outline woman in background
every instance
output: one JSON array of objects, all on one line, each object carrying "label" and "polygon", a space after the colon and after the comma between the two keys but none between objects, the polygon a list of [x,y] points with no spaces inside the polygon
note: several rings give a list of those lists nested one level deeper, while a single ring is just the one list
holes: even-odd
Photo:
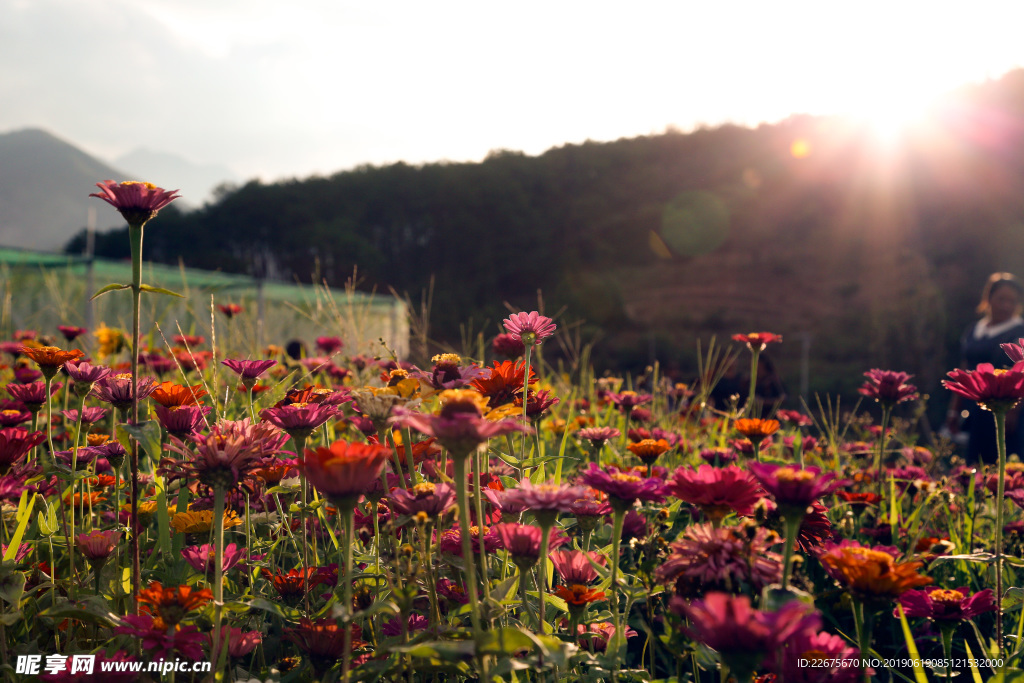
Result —
[{"label": "woman in background", "polygon": [[[961,367],[972,370],[982,363],[989,363],[998,368],[1012,367],[1010,359],[1000,347],[1001,344],[1015,342],[1024,336],[1024,320],[1021,316],[1024,287],[1011,273],[993,273],[986,284],[977,310],[984,317],[967,327],[961,339]],[[994,419],[991,412],[981,409],[978,404],[954,394],[947,415],[947,425],[954,434],[959,429],[969,434],[966,458],[968,463],[995,462],[997,455]],[[1021,431],[1017,428],[1020,410],[1018,406],[1007,415],[1006,434],[1008,453],[1020,453]],[[967,411],[967,418],[959,425],[962,411]]]}]

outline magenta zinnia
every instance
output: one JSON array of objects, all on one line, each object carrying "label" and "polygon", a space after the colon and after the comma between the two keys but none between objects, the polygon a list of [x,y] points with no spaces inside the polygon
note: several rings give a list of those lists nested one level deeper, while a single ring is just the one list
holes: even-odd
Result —
[{"label": "magenta zinnia", "polygon": [[151,183],[128,181],[117,183],[110,179],[96,184],[101,192],[88,195],[104,200],[119,211],[130,226],[141,226],[157,215],[158,211],[179,197],[178,190],[167,191]]},{"label": "magenta zinnia", "polygon": [[529,313],[522,312],[512,315],[503,321],[506,332],[516,339],[522,342],[525,346],[540,345],[543,341],[552,336],[557,328],[551,319],[534,311]]},{"label": "magenta zinnia", "polygon": [[[531,568],[540,559],[542,536],[542,529],[536,526],[511,523],[494,525],[493,530],[498,536],[505,550],[509,552],[514,563],[521,567]],[[569,542],[569,538],[553,532],[550,537],[548,543],[549,551]]]},{"label": "magenta zinnia", "polygon": [[996,610],[996,605],[992,589],[986,589],[971,595],[966,586],[954,589],[910,590],[903,593],[899,599],[907,616],[928,618],[937,621],[959,621],[971,619],[982,613]]},{"label": "magenta zinnia", "polygon": [[734,465],[717,468],[704,463],[696,471],[686,467],[678,468],[668,486],[668,492],[686,502],[699,507],[708,519],[718,521],[730,512],[743,516],[752,514],[754,506],[760,498],[758,483],[745,471]]},{"label": "magenta zinnia", "polygon": [[428,436],[435,437],[439,443],[450,451],[454,457],[466,457],[492,437],[519,431],[530,432],[530,428],[508,419],[493,422],[485,419],[482,415],[482,407],[485,403],[479,393],[469,390],[450,390],[441,393],[441,409],[438,415],[427,415],[404,410],[392,420],[393,424],[414,429]]},{"label": "magenta zinnia", "polygon": [[444,483],[436,484],[428,482],[421,482],[407,490],[399,488],[392,490],[387,497],[388,503],[392,510],[401,515],[415,516],[421,512],[433,520],[449,510],[455,503],[456,492],[450,485]]},{"label": "magenta zinnia", "polygon": [[656,477],[640,477],[623,472],[613,466],[603,469],[592,463],[580,478],[580,483],[607,494],[612,507],[619,511],[624,511],[633,505],[637,500],[644,501],[659,502],[663,500],[666,492],[666,484]]},{"label": "magenta zinnia", "polygon": [[817,499],[832,492],[844,482],[834,481],[835,473],[822,474],[817,467],[800,467],[792,465],[781,465],[755,462],[749,464],[749,469],[766,490],[771,494],[780,508],[804,510]]},{"label": "magenta zinnia", "polygon": [[867,380],[859,390],[861,394],[882,404],[890,407],[902,402],[916,399],[918,395],[916,387],[907,381],[913,376],[903,372],[875,369],[863,373]]},{"label": "magenta zinnia", "polygon": [[984,408],[993,412],[1008,410],[1017,404],[1024,395],[1024,363],[1017,363],[1010,369],[996,369],[992,364],[981,363],[972,371],[958,369],[948,372],[949,379],[941,381],[944,386],[951,391],[976,402]]},{"label": "magenta zinnia", "polygon": [[750,535],[736,527],[715,528],[710,524],[701,524],[688,527],[680,540],[671,545],[671,555],[654,571],[658,582],[674,584],[677,594],[687,597],[701,595],[708,591],[720,591],[739,593],[748,587],[758,593],[766,586],[778,581],[782,574],[782,556],[770,549],[782,542],[777,535],[761,527],[754,527]]},{"label": "magenta zinnia", "polygon": [[578,584],[587,584],[598,579],[599,575],[592,562],[601,566],[607,566],[607,560],[602,553],[594,551],[588,552],[573,550],[557,550],[550,555],[551,563],[565,584],[569,585]]}]

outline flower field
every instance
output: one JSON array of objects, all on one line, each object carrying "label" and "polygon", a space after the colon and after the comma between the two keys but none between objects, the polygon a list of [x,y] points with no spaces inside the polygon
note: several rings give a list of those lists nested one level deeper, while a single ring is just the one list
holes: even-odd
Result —
[{"label": "flower field", "polygon": [[[0,669],[7,680],[432,681],[830,681],[1021,680],[1024,590],[1016,585],[1024,560],[1024,465],[1003,451],[996,462],[966,465],[946,448],[925,449],[901,418],[921,399],[905,372],[866,370],[858,410],[846,410],[851,397],[823,398],[800,410],[781,410],[754,400],[759,353],[784,339],[768,332],[735,335],[731,348],[711,350],[687,386],[663,379],[655,366],[641,377],[593,377],[592,371],[560,373],[543,360],[559,325],[538,312],[512,314],[488,347],[415,359],[382,356],[348,355],[344,339],[325,335],[297,358],[273,344],[254,355],[211,338],[179,334],[164,348],[144,344],[139,314],[142,297],[174,295],[141,282],[143,229],[175,195],[147,184],[105,182],[96,196],[122,211],[132,240],[133,282],[108,284],[98,294],[133,299],[133,328],[22,330],[0,344],[0,503]],[[1024,361],[1005,371],[986,366],[950,372],[946,388],[991,410],[1001,435],[1009,412],[1024,396]],[[716,406],[708,399],[723,368],[737,356],[751,364],[750,393]],[[220,323],[247,314],[224,306]],[[1024,348],[1010,346],[1009,358],[1024,359]]]}]

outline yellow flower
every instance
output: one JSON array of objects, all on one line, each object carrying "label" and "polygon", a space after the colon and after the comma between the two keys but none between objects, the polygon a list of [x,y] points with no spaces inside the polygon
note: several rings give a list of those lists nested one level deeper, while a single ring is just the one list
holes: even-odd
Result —
[{"label": "yellow flower", "polygon": [[93,333],[99,344],[97,355],[102,358],[115,354],[123,348],[125,343],[125,335],[122,331],[112,328],[107,327],[103,322]]},{"label": "yellow flower", "polygon": [[[170,522],[176,533],[196,534],[201,533],[208,533],[212,527],[213,510],[208,510],[179,513],[174,514]],[[241,525],[242,522],[234,511],[226,511],[224,517],[224,529]]]}]

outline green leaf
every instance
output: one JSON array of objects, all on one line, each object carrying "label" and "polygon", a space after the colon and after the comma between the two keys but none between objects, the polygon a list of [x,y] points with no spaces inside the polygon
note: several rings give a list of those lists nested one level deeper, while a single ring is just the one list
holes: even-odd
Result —
[{"label": "green leaf", "polygon": [[23,491],[17,514],[18,525],[7,549],[3,556],[3,561],[13,561],[20,545],[26,529],[31,518],[31,514],[37,494],[32,494],[31,500],[25,505],[28,492]]},{"label": "green leaf", "polygon": [[37,516],[39,532],[45,536],[50,536],[57,532],[57,526],[56,511],[55,506],[46,503],[46,515],[41,510]]},{"label": "green leaf", "polygon": [[914,675],[917,683],[929,683],[921,663],[919,653],[901,604],[897,604],[897,612],[899,616],[903,633],[907,647],[907,652],[914,665]]},{"label": "green leaf", "polygon": [[95,299],[104,294],[112,291],[128,289],[132,287],[130,284],[111,283],[103,287],[94,294],[90,299],[90,301]]},{"label": "green leaf", "polygon": [[974,656],[965,638],[964,645],[974,683],[982,683],[982,679]]},{"label": "green leaf", "polygon": [[0,599],[7,603],[16,607],[19,603],[23,595],[26,582],[26,578],[24,573],[14,570],[5,563],[0,571]]},{"label": "green leaf", "polygon": [[183,295],[167,289],[155,287],[143,284],[144,285],[140,285],[140,291],[150,293],[168,295],[180,298],[185,298]]},{"label": "green leaf", "polygon": [[138,441],[140,445],[143,449],[153,460],[158,462],[162,454],[161,433],[161,429],[158,422],[151,420],[134,425],[128,424],[120,425],[120,431],[126,432]]}]

